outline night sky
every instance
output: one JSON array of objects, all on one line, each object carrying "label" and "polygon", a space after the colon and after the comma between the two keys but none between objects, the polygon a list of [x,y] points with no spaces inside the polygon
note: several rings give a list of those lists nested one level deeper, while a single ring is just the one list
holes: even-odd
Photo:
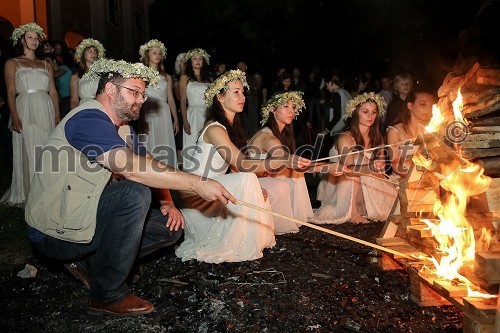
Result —
[{"label": "night sky", "polygon": [[483,0],[472,0],[462,4],[455,0],[263,0],[246,1],[226,0],[156,0],[150,7],[150,36],[164,41],[168,50],[167,61],[170,71],[177,54],[199,46],[211,54],[211,65],[219,61],[226,62],[232,69],[239,60],[245,60],[249,66],[249,72],[259,71],[265,75],[273,75],[278,67],[283,65],[290,69],[294,66],[299,66],[304,74],[316,66],[323,72],[329,69],[336,68],[347,74],[371,71],[378,76],[385,72],[392,74],[405,71],[427,80],[441,82],[455,61],[459,52],[459,32],[474,24]]}]

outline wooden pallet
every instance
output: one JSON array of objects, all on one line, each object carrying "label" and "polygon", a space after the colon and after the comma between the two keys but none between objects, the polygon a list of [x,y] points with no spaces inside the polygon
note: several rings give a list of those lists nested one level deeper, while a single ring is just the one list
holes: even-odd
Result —
[{"label": "wooden pallet", "polygon": [[[497,290],[497,297],[493,299],[484,299],[467,297],[467,289],[465,284],[455,284],[449,281],[436,279],[425,273],[421,268],[424,263],[409,260],[399,256],[383,252],[378,258],[378,264],[383,270],[404,269],[409,273],[410,283],[411,299],[420,306],[424,307],[429,306],[434,306],[453,305],[463,312],[463,327],[464,333],[498,333],[500,325],[500,303]],[[417,255],[420,253],[418,249],[409,244],[404,238],[398,237],[377,238],[377,244],[389,248],[407,255]]]}]

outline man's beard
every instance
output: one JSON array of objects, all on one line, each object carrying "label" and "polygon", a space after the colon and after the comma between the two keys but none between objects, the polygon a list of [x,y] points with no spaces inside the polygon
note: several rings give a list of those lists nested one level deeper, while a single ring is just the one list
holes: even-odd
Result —
[{"label": "man's beard", "polygon": [[113,109],[116,115],[121,122],[126,122],[130,121],[137,120],[139,116],[139,112],[135,113],[133,109],[136,107],[140,110],[142,103],[135,103],[131,104],[127,102],[120,92],[116,100],[112,104]]}]

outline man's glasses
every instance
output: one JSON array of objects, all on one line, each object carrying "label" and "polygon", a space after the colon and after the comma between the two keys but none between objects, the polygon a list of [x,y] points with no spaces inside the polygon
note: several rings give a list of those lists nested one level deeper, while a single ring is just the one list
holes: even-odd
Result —
[{"label": "man's glasses", "polygon": [[138,90],[134,89],[124,86],[117,84],[114,83],[114,85],[132,91],[133,96],[137,99],[137,98],[142,97],[144,102],[145,101],[146,101],[148,97],[147,96],[146,94],[141,92]]}]

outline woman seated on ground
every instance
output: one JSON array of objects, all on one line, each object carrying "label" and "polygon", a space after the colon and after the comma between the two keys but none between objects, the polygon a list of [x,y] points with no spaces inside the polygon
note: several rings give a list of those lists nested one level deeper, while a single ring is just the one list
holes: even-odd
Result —
[{"label": "woman seated on ground", "polygon": [[[303,93],[298,91],[276,93],[263,107],[261,113],[263,127],[249,140],[248,155],[253,158],[281,157],[295,152],[296,147],[292,123],[304,107],[304,102],[302,98]],[[259,174],[259,184],[267,191],[270,204],[274,212],[303,221],[314,216],[303,172],[287,169],[278,172]],[[298,232],[298,226],[295,222],[282,218],[274,216],[275,235],[293,232]],[[336,162],[323,165],[319,165],[309,168],[306,172],[322,171],[340,175],[341,171],[337,172],[339,166]]]},{"label": "woman seated on ground", "polygon": [[415,152],[418,147],[403,143],[407,140],[413,139],[425,132],[424,126],[427,125],[432,117],[432,105],[436,102],[436,97],[431,91],[421,88],[417,88],[408,95],[406,104],[402,111],[401,117],[402,121],[392,126],[388,126],[386,134],[387,144],[392,145],[401,141],[401,146],[391,148],[390,152],[392,152],[391,160],[392,172],[402,177],[406,176],[412,163],[411,157]]},{"label": "woman seated on ground", "polygon": [[[339,136],[338,140],[330,152],[330,156],[342,154],[341,163],[348,167],[353,172],[337,177],[326,176],[319,184],[317,198],[322,204],[312,222],[321,223],[337,224],[346,222],[365,223],[369,220],[387,220],[397,195],[397,191],[394,185],[390,184],[384,177],[385,163],[385,152],[370,149],[384,144],[379,128],[379,121],[385,110],[386,105],[382,97],[371,92],[362,94],[347,103],[346,110],[344,117],[347,122],[347,129]],[[357,153],[349,153],[357,150],[362,150]]]},{"label": "woman seated on ground", "polygon": [[[293,166],[303,168],[309,166],[309,160],[304,159],[291,155],[281,159],[265,160],[251,160],[246,158],[240,150],[246,143],[239,117],[245,104],[245,87],[249,88],[243,71],[233,70],[222,75],[209,85],[204,96],[206,105],[209,107],[205,124],[197,140],[193,155],[184,157],[184,165],[185,171],[216,180],[222,184],[239,200],[259,207],[268,208],[260,185],[254,172],[267,172],[267,168],[276,169]],[[183,193],[182,210],[185,221],[185,239],[176,250],[176,255],[183,260],[195,259],[209,263],[234,262],[257,259],[262,257],[262,250],[275,245],[273,220],[271,215],[241,204],[225,206],[206,202],[193,193]],[[233,172],[227,173],[229,166]]]}]

